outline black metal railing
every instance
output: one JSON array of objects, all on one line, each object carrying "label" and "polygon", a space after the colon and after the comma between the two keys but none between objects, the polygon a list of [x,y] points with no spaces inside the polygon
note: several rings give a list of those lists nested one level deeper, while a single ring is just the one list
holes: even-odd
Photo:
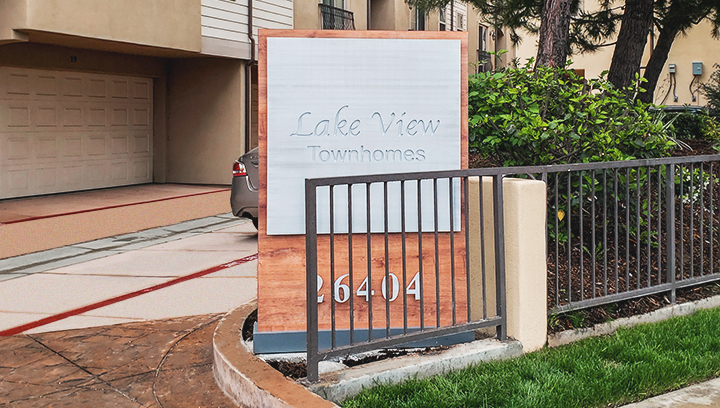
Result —
[{"label": "black metal railing", "polygon": [[[495,327],[499,338],[504,339],[507,333],[505,310],[505,258],[502,178],[509,176],[542,180],[547,184],[548,313],[581,309],[657,293],[667,293],[672,303],[677,289],[720,280],[720,155],[544,166],[506,167],[451,171],[306,179],[306,255],[308,380],[316,381],[318,363],[324,359],[457,333]],[[481,252],[481,279],[471,285],[470,247]],[[471,237],[470,222],[485,226],[488,213],[492,218],[492,236]],[[493,238],[494,270],[486,273],[486,241]],[[483,177],[492,177],[492,197],[483,198]],[[385,301],[373,302],[373,289],[379,287]],[[321,274],[331,279],[323,289]],[[449,282],[441,283],[441,276],[449,276]],[[475,191],[470,188],[473,181],[479,184]],[[356,294],[366,301],[354,301]],[[326,338],[320,338],[320,325]],[[399,298],[400,306],[391,304]],[[481,298],[481,304],[470,301]]]},{"label": "black metal railing", "polygon": [[[329,358],[482,329],[496,329],[499,340],[506,337],[505,306],[504,223],[494,222],[492,250],[495,258],[486,271],[485,237],[482,231],[471,239],[470,224],[472,218],[484,226],[484,217],[489,216],[496,220],[503,220],[503,175],[493,169],[306,179],[306,259],[308,380],[318,380],[318,362]],[[478,176],[492,176],[493,192],[492,203],[483,202],[482,184]],[[471,244],[482,257],[475,264],[471,286]]]},{"label": "black metal railing", "polygon": [[355,30],[353,12],[321,3],[319,5],[322,17],[322,29],[339,30]]},{"label": "black metal railing", "polygon": [[549,313],[555,313],[586,308],[653,294],[667,292],[669,301],[674,302],[677,289],[720,279],[720,214],[717,207],[720,202],[720,155],[711,155],[587,164],[568,168],[553,166],[541,175],[548,183],[548,288]]}]

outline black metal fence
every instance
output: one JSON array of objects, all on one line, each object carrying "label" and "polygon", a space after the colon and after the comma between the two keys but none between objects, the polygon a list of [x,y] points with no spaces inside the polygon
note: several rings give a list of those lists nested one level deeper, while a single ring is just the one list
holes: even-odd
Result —
[{"label": "black metal fence", "polygon": [[548,300],[550,313],[581,309],[667,291],[669,301],[674,302],[677,289],[720,279],[719,213],[720,155],[688,157],[599,163],[568,166],[550,166],[543,175],[548,184]]},{"label": "black metal fence", "polygon": [[[720,155],[611,162],[326,178],[306,180],[306,259],[308,380],[318,379],[318,363],[324,359],[451,334],[497,327],[500,340],[506,337],[504,240],[502,178],[509,176],[541,180],[547,183],[548,313],[581,309],[662,292],[674,302],[677,289],[720,279]],[[486,224],[487,206],[491,205],[494,271],[486,271],[487,239],[481,226],[478,237],[471,238],[470,223]],[[492,177],[492,204],[484,195],[482,177]],[[469,247],[479,248],[481,260],[472,269]],[[481,269],[480,282],[470,282],[471,270]],[[378,286],[383,299],[372,299]],[[320,274],[331,280],[326,287]]]},{"label": "black metal fence", "polygon": [[[483,202],[482,185],[477,176],[493,176],[492,219],[503,220],[502,174],[492,169],[474,170],[327,178],[306,180],[307,351],[308,355],[308,380],[315,381],[318,377],[318,363],[327,358],[488,328],[496,328],[499,339],[506,337],[505,315],[504,240],[503,223],[494,222],[494,265],[487,271],[483,228],[472,245],[481,248],[481,259],[477,264],[474,281],[471,286],[470,231],[471,218],[482,226],[490,204]],[[330,281],[326,287],[320,274]]]},{"label": "black metal fence", "polygon": [[339,30],[355,30],[353,12],[321,3],[319,5],[322,18],[322,29]]}]

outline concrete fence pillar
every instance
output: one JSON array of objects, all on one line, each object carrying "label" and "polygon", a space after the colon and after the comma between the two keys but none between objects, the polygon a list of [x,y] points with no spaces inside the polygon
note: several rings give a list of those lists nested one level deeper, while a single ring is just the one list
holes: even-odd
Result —
[{"label": "concrete fence pillar", "polygon": [[[503,202],[504,213],[507,316],[508,336],[521,341],[525,352],[540,349],[545,345],[547,336],[547,290],[546,241],[546,184],[541,181],[506,178],[503,183]],[[484,317],[483,298],[484,293],[487,316],[496,315],[496,281],[494,247],[493,187],[492,177],[483,177],[481,196],[479,178],[469,178],[469,242],[471,298],[471,320],[480,320]],[[484,265],[485,290],[482,289]],[[481,224],[480,209],[481,205],[483,215]]]}]

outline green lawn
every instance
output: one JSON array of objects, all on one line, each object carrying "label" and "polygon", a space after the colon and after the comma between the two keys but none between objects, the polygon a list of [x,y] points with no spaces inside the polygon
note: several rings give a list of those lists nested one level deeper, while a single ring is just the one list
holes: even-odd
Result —
[{"label": "green lawn", "polygon": [[720,309],[699,311],[691,316],[675,318],[667,321],[620,330],[613,335],[589,339],[566,346],[538,351],[516,359],[482,364],[457,372],[421,380],[412,380],[400,385],[374,387],[341,404],[344,408],[367,407],[426,407],[430,408],[451,407],[596,407],[613,406],[638,400],[707,379],[720,376]]}]

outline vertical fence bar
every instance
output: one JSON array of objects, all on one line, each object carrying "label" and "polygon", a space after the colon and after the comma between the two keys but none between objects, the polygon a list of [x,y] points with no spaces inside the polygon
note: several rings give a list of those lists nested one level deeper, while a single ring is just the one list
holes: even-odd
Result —
[{"label": "vertical fence bar", "polygon": [[424,309],[424,295],[423,250],[422,240],[423,236],[422,215],[422,186],[421,179],[417,179],[417,197],[418,219],[418,249],[419,275],[419,288],[417,288],[420,292],[420,329],[424,330],[425,326]]},{"label": "vertical fence bar", "polygon": [[580,258],[579,262],[580,272],[580,301],[584,300],[584,243],[583,213],[583,173],[582,170],[579,174],[579,182],[578,186],[579,202],[579,224],[580,230],[579,234],[580,244]]},{"label": "vertical fence bar", "polygon": [[709,183],[710,187],[709,192],[709,226],[708,230],[709,238],[709,248],[710,256],[708,272],[709,274],[713,274],[714,260],[713,237],[713,219],[714,215],[713,206],[713,196],[714,192],[713,177],[713,164],[711,161],[709,164]]},{"label": "vertical fence bar", "polygon": [[390,299],[391,297],[389,271],[389,237],[388,204],[388,183],[386,180],[383,184],[384,192],[384,234],[385,256],[384,260],[385,268],[385,277],[384,279],[385,283],[384,288],[381,283],[381,292],[384,292],[386,310],[386,338],[390,337]]},{"label": "vertical fence bar", "polygon": [[454,189],[452,176],[448,179],[449,193],[449,205],[450,239],[451,286],[452,308],[452,323],[453,325],[457,324],[456,315],[456,298],[455,275],[455,256],[454,237],[455,233],[454,220],[454,197],[453,193]]},{"label": "vertical fence bar", "polygon": [[[350,293],[349,300],[349,334],[350,344],[354,345],[354,295],[353,286],[354,288],[353,263],[353,211],[352,190],[353,184],[349,183],[347,186],[348,190],[348,264],[349,286]],[[334,282],[330,283],[334,286]]]},{"label": "vertical fence bar", "polygon": [[[559,294],[560,290],[559,277],[559,210],[559,174],[555,173],[554,193],[555,215],[554,213],[555,229],[555,288],[556,286],[555,295],[555,306],[560,306],[560,300]],[[481,197],[482,195],[482,182],[481,184]],[[484,287],[484,280],[483,285]]]},{"label": "vertical fence bar", "polygon": [[619,293],[619,233],[619,220],[618,216],[619,208],[618,185],[618,169],[616,168],[613,175],[614,189],[614,222],[613,233],[614,237],[613,241],[614,251],[614,269],[615,283],[614,292],[615,294]]},{"label": "vertical fence bar", "polygon": [[651,170],[650,166],[646,166],[646,172],[647,176],[646,179],[647,201],[647,286],[650,287],[651,285],[651,225],[652,221],[651,210]]},{"label": "vertical fence bar", "polygon": [[630,221],[630,168],[627,168],[625,176],[626,177],[625,186],[625,194],[626,198],[625,207],[625,232],[626,238],[625,242],[626,246],[625,269],[625,290],[626,292],[630,290]]},{"label": "vertical fence bar", "polygon": [[640,276],[640,243],[642,238],[640,232],[640,208],[642,205],[640,201],[640,167],[637,167],[635,171],[636,182],[636,189],[635,193],[636,197],[635,210],[635,221],[637,225],[637,229],[635,231],[635,259],[637,262],[637,269],[634,271],[637,276],[637,283],[638,290],[642,286]]},{"label": "vertical fence bar", "polygon": [[658,176],[658,186],[657,190],[658,212],[657,229],[658,233],[657,242],[658,243],[657,256],[658,265],[657,266],[657,283],[659,286],[662,282],[662,275],[663,277],[662,268],[662,194],[663,190],[662,185],[662,166],[658,166],[657,170]]},{"label": "vertical fence bar", "polygon": [[675,168],[673,164],[668,164],[666,167],[666,227],[666,241],[667,253],[666,257],[667,277],[667,282],[671,283],[671,303],[675,303],[676,296],[675,279],[675,201],[674,190]]},{"label": "vertical fence bar", "polygon": [[704,199],[705,191],[704,187],[705,182],[704,177],[704,163],[700,162],[699,181],[700,185],[698,187],[700,191],[699,216],[699,233],[700,255],[700,276],[704,276],[705,269],[704,262],[704,249],[705,245],[704,236],[704,214],[705,210],[704,203]]},{"label": "vertical fence bar", "polygon": [[568,171],[567,176],[567,205],[566,209],[567,231],[567,262],[568,272],[567,270],[568,278],[568,303],[572,303],[572,245],[571,216],[572,212],[571,189],[571,185],[572,173]]},{"label": "vertical fence bar", "polygon": [[440,328],[440,321],[441,317],[440,312],[440,295],[439,260],[439,239],[438,216],[438,205],[437,182],[437,178],[433,178],[433,206],[434,228],[435,270],[435,274],[436,316],[436,327]]},{"label": "vertical fence bar", "polygon": [[[471,308],[470,275],[470,261],[469,222],[470,213],[469,210],[469,180],[467,175],[462,178],[463,182],[463,197],[464,203],[463,210],[465,233],[465,266],[466,288],[466,297],[467,321],[471,322]],[[482,240],[480,245],[483,245]]]},{"label": "vertical fence bar", "polygon": [[479,204],[480,228],[481,272],[481,278],[482,282],[481,286],[482,296],[483,320],[488,318],[487,310],[486,281],[486,267],[485,262],[486,258],[485,247],[485,233],[484,228],[485,222],[484,217],[483,178],[482,175],[479,179],[479,195],[478,200]]},{"label": "vertical fence bar", "polygon": [[318,337],[317,276],[317,256],[316,193],[315,186],[306,179],[305,186],[305,195],[306,199],[305,206],[306,212],[305,216],[306,234],[306,309],[307,325],[306,329],[307,343],[307,369],[309,381],[318,381],[318,354],[319,350]]},{"label": "vertical fence bar", "polygon": [[694,248],[694,217],[695,219],[694,210],[694,200],[695,196],[694,179],[694,163],[691,163],[690,168],[690,191],[688,195],[690,203],[690,242],[690,278],[694,278],[694,257],[695,253]]},{"label": "vertical fence bar", "polygon": [[593,168],[591,179],[591,212],[592,234],[592,270],[591,274],[592,284],[592,298],[596,297],[596,230],[596,216],[595,211],[596,199],[595,186],[596,182],[595,175],[595,171]]},{"label": "vertical fence bar", "polygon": [[335,278],[335,251],[334,212],[334,185],[329,185],[329,200],[330,222],[330,229],[329,234],[330,244],[330,293],[331,315],[331,348],[336,348],[336,320],[335,311],[336,307],[335,300],[335,284],[334,286]]},{"label": "vertical fence bar", "polygon": [[403,302],[403,334],[407,334],[408,323],[407,310],[407,253],[406,242],[405,197],[405,180],[401,180],[400,184],[401,198],[401,218],[402,262],[402,270],[403,282],[402,286]]},{"label": "vertical fence bar", "polygon": [[606,169],[603,169],[603,218],[604,222],[603,231],[603,295],[607,297],[608,291],[607,278],[607,259],[608,255],[607,246],[607,231],[608,227],[607,218],[607,173]]},{"label": "vertical fence bar", "polygon": [[504,217],[503,200],[503,175],[499,174],[494,176],[493,187],[494,232],[495,250],[496,282],[497,313],[501,318],[501,324],[498,331],[498,338],[502,341],[506,340],[507,336],[507,319],[506,296],[505,267]]},{"label": "vertical fence bar", "polygon": [[685,165],[679,165],[680,183],[680,193],[679,197],[680,215],[680,234],[681,238],[680,247],[680,280],[684,279],[684,249],[685,245],[684,234],[684,207],[685,205],[683,197],[684,197],[684,183]]},{"label": "vertical fence bar", "polygon": [[372,254],[371,231],[371,183],[367,182],[366,185],[366,237],[367,255],[366,253],[367,269],[366,287],[367,293],[366,298],[368,302],[368,341],[372,341],[373,331],[373,310],[372,305],[373,301],[372,280]]}]

